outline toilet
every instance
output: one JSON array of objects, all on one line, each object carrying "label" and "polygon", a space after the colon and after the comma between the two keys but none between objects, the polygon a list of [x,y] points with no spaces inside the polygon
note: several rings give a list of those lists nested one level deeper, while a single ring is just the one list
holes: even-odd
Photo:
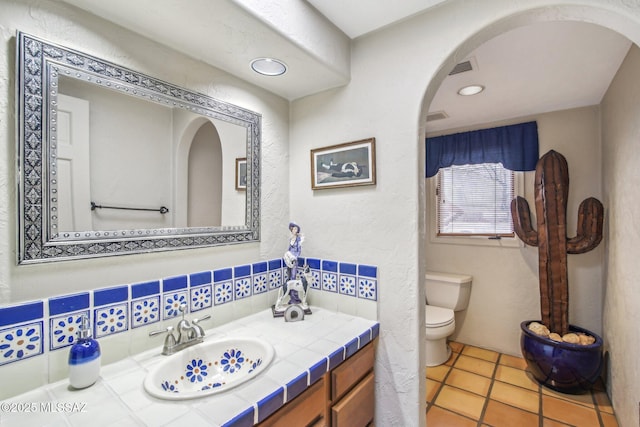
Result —
[{"label": "toilet", "polygon": [[469,300],[472,277],[468,275],[428,271],[426,275],[425,288],[427,303],[425,313],[426,341],[425,340],[427,366],[436,366],[445,363],[451,355],[451,350],[446,341],[448,336],[455,332],[455,319],[454,312],[463,310],[467,308]]}]

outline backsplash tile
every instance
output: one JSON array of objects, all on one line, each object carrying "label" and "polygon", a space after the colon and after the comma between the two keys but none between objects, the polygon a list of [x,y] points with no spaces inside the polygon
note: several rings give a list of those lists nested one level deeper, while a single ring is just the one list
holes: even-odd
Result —
[{"label": "backsplash tile", "polygon": [[[253,297],[279,288],[285,280],[285,268],[282,258],[214,270],[203,271],[143,282],[117,286],[86,292],[57,296],[42,300],[0,307],[0,366],[69,347],[75,340],[82,316],[88,316],[94,328],[94,337],[100,338],[155,324],[180,315],[179,306],[185,304],[188,312],[195,312]],[[311,288],[316,292],[326,292],[339,297],[377,301],[378,268],[370,265],[346,263],[316,258],[299,258],[300,265],[308,264],[314,279]],[[343,356],[336,354],[331,363],[335,364]]]},{"label": "backsplash tile", "polygon": [[43,322],[39,321],[18,326],[14,326],[0,330],[0,365],[17,361],[42,354],[44,350],[43,339]]}]

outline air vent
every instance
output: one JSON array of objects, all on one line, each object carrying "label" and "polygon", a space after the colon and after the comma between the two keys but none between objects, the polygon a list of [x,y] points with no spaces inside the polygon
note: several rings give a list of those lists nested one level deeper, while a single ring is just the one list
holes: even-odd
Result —
[{"label": "air vent", "polygon": [[438,111],[436,112],[428,113],[427,118],[427,122],[444,119],[450,117],[443,111]]},{"label": "air vent", "polygon": [[468,60],[457,64],[449,74],[449,75],[453,75],[473,70],[473,67],[470,60]]}]

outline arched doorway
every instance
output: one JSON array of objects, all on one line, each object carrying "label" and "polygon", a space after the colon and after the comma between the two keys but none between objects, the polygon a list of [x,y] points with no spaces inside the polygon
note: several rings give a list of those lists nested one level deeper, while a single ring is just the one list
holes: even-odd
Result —
[{"label": "arched doorway", "polygon": [[[541,22],[556,21],[573,21],[594,23],[623,35],[637,45],[640,40],[640,26],[628,17],[601,8],[583,4],[579,6],[559,6],[529,9],[493,22],[480,30],[457,47],[441,65],[439,70],[430,82],[423,98],[421,120],[426,117],[431,103],[442,83],[450,71],[461,59],[471,55],[474,50],[486,42],[497,36],[516,28]],[[426,183],[422,182],[420,194],[423,223],[421,227],[426,228],[427,212],[427,198]],[[620,376],[616,383],[608,385],[615,395],[615,389],[622,390],[632,385]],[[621,398],[619,402],[623,412],[629,414],[637,412],[631,403],[625,403]],[[618,354],[621,361],[621,366],[628,366],[632,363],[621,350]],[[425,244],[420,244],[418,259],[424,260],[426,253]],[[420,140],[420,158],[424,160],[424,141]],[[420,277],[424,277],[425,265],[420,265]],[[421,129],[426,131],[426,123],[420,122]],[[605,335],[609,329],[605,326],[604,330]],[[425,318],[422,311],[419,318]],[[606,301],[604,305],[605,312],[607,308]],[[420,169],[424,172],[424,164]],[[616,342],[620,339],[615,335]],[[606,312],[603,316],[606,322]]]}]

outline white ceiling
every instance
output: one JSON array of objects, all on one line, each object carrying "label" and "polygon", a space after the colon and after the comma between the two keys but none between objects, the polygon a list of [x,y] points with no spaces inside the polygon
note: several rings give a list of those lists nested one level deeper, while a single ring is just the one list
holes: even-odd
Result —
[{"label": "white ceiling", "polygon": [[[324,43],[336,50],[338,45],[345,46],[348,55],[349,38],[364,37],[369,33],[445,4],[450,0],[287,0],[272,1],[264,4],[264,0],[191,0],[187,2],[171,0],[62,0],[214,66],[283,97],[292,100],[349,83],[348,72],[341,71],[348,59],[326,57],[320,58],[305,45],[305,35],[287,34],[279,23],[311,22],[315,29],[331,39]],[[475,70],[446,78],[431,104],[430,111],[445,111],[450,118],[428,122],[427,131],[433,132],[534,114],[541,112],[598,104],[629,48],[631,42],[618,34],[592,24],[569,22],[536,23],[505,33],[479,47],[470,57],[477,66]],[[289,68],[286,74],[277,78],[258,76],[250,70],[249,60],[262,56],[270,56],[285,60]],[[486,86],[484,93],[471,97],[460,97],[455,92],[466,83],[477,83]],[[336,26],[323,27],[324,17],[310,16],[310,12],[316,15],[322,14]]]}]

